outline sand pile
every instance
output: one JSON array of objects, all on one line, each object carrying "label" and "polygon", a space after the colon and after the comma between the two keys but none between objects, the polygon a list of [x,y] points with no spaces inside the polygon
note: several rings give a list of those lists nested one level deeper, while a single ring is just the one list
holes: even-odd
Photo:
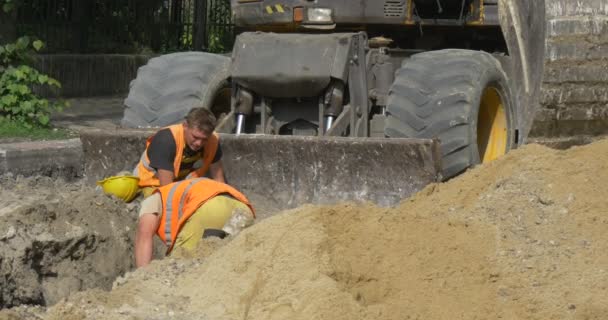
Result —
[{"label": "sand pile", "polygon": [[565,151],[555,151],[535,145],[526,146],[491,164],[477,168],[450,182],[430,186],[393,210],[365,204],[348,204],[326,207],[305,206],[270,218],[252,227],[224,245],[206,244],[214,248],[193,259],[167,259],[155,262],[148,268],[131,273],[115,282],[113,292],[91,291],[77,294],[46,311],[20,308],[13,314],[49,319],[393,319],[608,319],[608,140]]}]

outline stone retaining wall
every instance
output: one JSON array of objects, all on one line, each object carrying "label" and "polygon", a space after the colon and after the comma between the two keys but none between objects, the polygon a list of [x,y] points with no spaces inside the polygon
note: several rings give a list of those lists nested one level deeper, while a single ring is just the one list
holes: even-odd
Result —
[{"label": "stone retaining wall", "polygon": [[605,0],[587,0],[583,1],[561,0],[545,0],[547,11],[547,28],[546,57],[541,109],[537,116],[532,135],[540,136],[600,135],[608,133],[608,5]]}]

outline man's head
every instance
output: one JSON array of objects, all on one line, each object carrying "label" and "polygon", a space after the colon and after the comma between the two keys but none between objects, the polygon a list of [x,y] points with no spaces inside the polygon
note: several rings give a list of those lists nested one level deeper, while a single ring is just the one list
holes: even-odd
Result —
[{"label": "man's head", "polygon": [[216,125],[216,118],[210,111],[204,108],[193,108],[188,113],[183,124],[184,126],[184,132],[186,143],[191,150],[198,151],[204,147],[210,135],[212,135]]}]

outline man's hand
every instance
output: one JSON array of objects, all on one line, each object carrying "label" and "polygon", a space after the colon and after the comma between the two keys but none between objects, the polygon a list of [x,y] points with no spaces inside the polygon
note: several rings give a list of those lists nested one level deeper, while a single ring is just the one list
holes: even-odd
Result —
[{"label": "man's hand", "polygon": [[173,172],[168,170],[162,169],[158,169],[157,174],[157,176],[159,180],[160,186],[163,186],[171,183],[174,182],[174,177]]},{"label": "man's hand", "polygon": [[137,268],[148,265],[152,259],[153,249],[153,238],[160,223],[159,215],[150,213],[145,213],[140,217],[137,232],[135,246],[135,262]]},{"label": "man's hand", "polygon": [[211,178],[219,182],[226,183],[225,180],[224,172],[222,162],[221,160],[211,164],[209,170]]}]

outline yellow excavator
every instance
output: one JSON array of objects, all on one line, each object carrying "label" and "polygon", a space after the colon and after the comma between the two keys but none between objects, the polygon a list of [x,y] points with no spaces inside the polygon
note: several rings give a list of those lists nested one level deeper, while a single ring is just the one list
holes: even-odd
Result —
[{"label": "yellow excavator", "polygon": [[174,53],[153,58],[140,69],[124,102],[125,110],[121,125],[132,128],[161,127],[179,122],[191,108],[201,106],[210,109],[219,119],[217,130],[223,137],[229,180],[243,190],[254,190],[275,194],[275,200],[292,204],[350,199],[367,199],[383,204],[393,203],[432,182],[452,178],[474,165],[490,161],[525,143],[538,105],[543,67],[545,32],[545,3],[537,0],[232,0],[232,14],[238,33],[231,56],[199,52]]}]

